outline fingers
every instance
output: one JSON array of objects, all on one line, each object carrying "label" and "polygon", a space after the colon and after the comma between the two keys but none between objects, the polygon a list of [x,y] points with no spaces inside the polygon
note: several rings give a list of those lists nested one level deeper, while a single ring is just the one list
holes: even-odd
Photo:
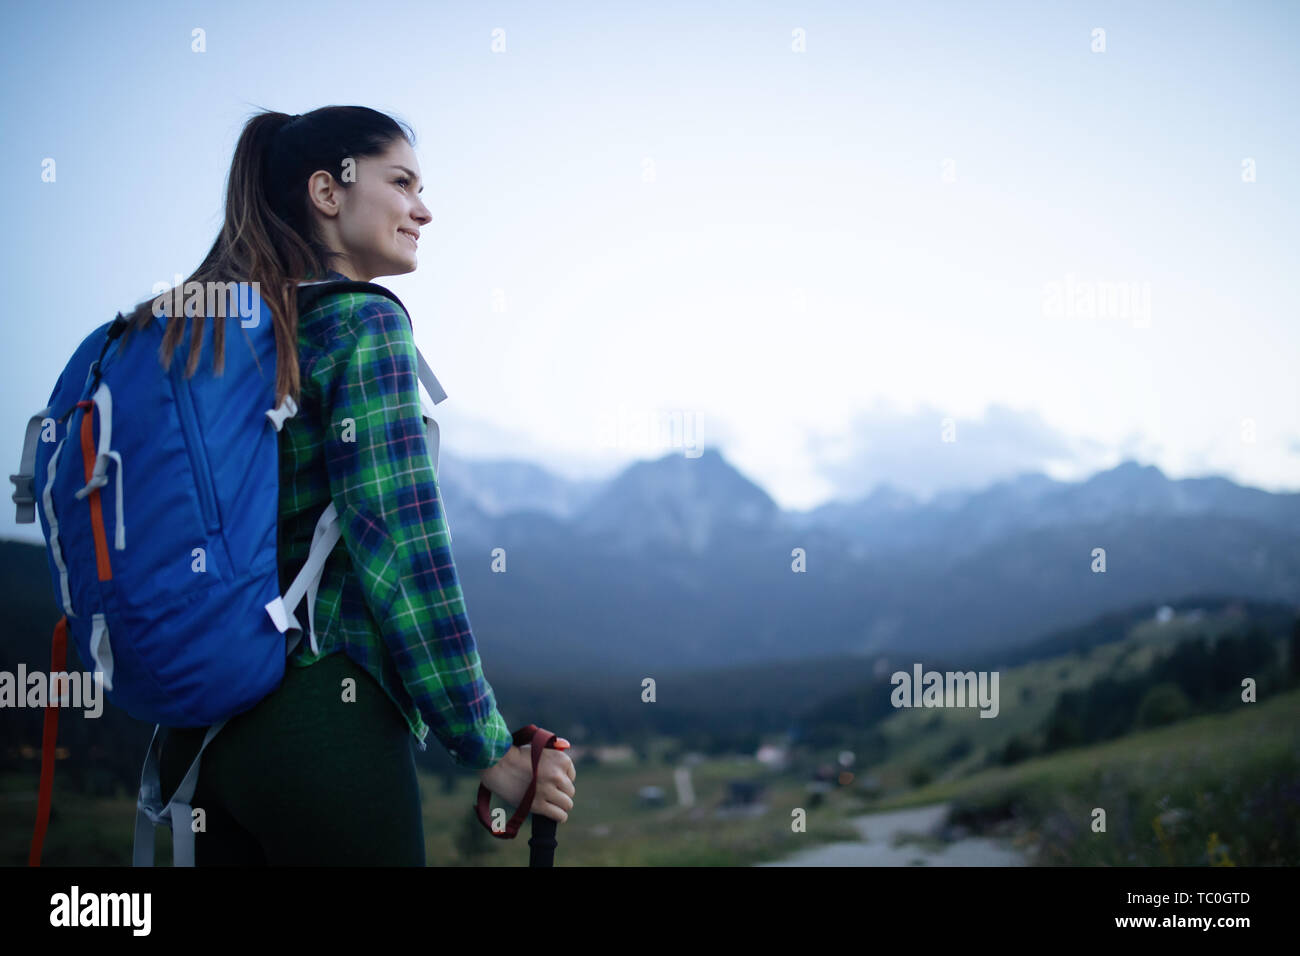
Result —
[{"label": "fingers", "polygon": [[560,823],[567,822],[568,814],[564,808],[548,801],[540,804],[535,803],[532,812],[555,820]]},{"label": "fingers", "polygon": [[572,760],[564,751],[549,750],[543,754],[543,761],[550,766],[559,766],[564,772],[570,780],[576,780],[576,769]]},{"label": "fingers", "polygon": [[[571,780],[576,780],[576,768],[572,759],[565,751],[548,748],[543,751],[541,759],[541,765],[557,764],[561,765]],[[531,759],[531,743],[516,748],[526,753],[524,754]]]},{"label": "fingers", "polygon": [[568,794],[554,790],[548,790],[543,797],[544,802],[554,806],[566,812],[571,811],[574,806],[574,801]]},{"label": "fingers", "polygon": [[[561,823],[567,821],[569,812],[574,806],[576,771],[571,758],[564,752],[548,748],[543,751],[538,769],[538,786],[530,811]],[[528,758],[531,744],[526,744],[518,749]]]},{"label": "fingers", "polygon": [[549,784],[561,792],[571,795],[576,794],[576,787],[573,781],[577,776],[572,771],[571,762],[557,766],[552,762],[546,769],[546,779]]}]

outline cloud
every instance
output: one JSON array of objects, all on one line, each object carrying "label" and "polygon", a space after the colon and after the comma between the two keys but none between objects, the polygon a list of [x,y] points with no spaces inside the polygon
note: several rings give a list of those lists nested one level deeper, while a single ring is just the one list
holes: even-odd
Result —
[{"label": "cloud", "polygon": [[981,420],[952,419],[949,431],[954,440],[944,441],[947,412],[928,406],[907,413],[879,406],[856,417],[845,436],[811,435],[805,444],[816,473],[834,487],[833,498],[851,500],[866,496],[880,483],[893,484],[923,499],[944,490],[980,488],[1027,471],[1044,472],[1060,479],[1087,474],[1112,464],[1117,450],[1125,457],[1149,458],[1154,450],[1138,434],[1131,435],[1116,449],[1092,440],[1067,436],[1044,422],[1037,413],[992,404]]}]

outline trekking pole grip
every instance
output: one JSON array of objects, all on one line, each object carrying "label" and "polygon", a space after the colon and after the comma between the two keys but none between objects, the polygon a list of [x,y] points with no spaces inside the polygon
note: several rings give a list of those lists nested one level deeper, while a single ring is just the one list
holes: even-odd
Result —
[{"label": "trekking pole grip", "polygon": [[[536,792],[538,770],[543,750],[549,748],[564,750],[569,748],[569,742],[542,728],[530,723],[513,733],[512,743],[519,748],[529,744],[532,767],[532,779],[514,814],[501,831],[495,830],[490,822],[490,808],[491,792],[480,782],[475,810],[482,825],[496,838],[514,839],[524,819],[530,812]],[[532,836],[529,841],[530,851],[530,866],[551,867],[556,844],[556,820],[542,815],[533,813]]]}]

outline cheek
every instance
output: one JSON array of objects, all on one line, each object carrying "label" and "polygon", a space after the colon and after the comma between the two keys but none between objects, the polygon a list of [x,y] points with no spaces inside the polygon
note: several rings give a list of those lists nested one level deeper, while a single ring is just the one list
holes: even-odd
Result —
[{"label": "cheek", "polygon": [[396,233],[401,221],[400,211],[391,204],[374,207],[374,211],[371,231],[376,240],[391,246],[396,242],[401,241],[401,237]]},{"label": "cheek", "polygon": [[389,234],[394,230],[390,225],[390,218],[388,210],[371,204],[361,215],[352,218],[347,224],[344,230],[346,238],[352,243],[364,247],[372,247],[386,243],[393,237]]},{"label": "cheek", "polygon": [[361,247],[372,244],[374,239],[373,221],[370,216],[361,215],[348,217],[341,225],[340,229],[345,242],[349,245],[355,247]]}]

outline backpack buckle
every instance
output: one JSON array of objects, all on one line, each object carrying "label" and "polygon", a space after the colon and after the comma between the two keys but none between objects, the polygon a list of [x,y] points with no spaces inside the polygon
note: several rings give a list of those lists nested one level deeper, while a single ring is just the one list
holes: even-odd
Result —
[{"label": "backpack buckle", "polygon": [[264,413],[272,423],[276,431],[280,431],[285,420],[296,415],[298,411],[298,407],[290,395],[286,395],[280,405],[275,410],[268,410]]},{"label": "backpack buckle", "polygon": [[17,474],[9,476],[9,480],[16,486],[11,499],[18,505],[20,510],[25,506],[34,507],[35,500],[34,493],[34,475]]}]

